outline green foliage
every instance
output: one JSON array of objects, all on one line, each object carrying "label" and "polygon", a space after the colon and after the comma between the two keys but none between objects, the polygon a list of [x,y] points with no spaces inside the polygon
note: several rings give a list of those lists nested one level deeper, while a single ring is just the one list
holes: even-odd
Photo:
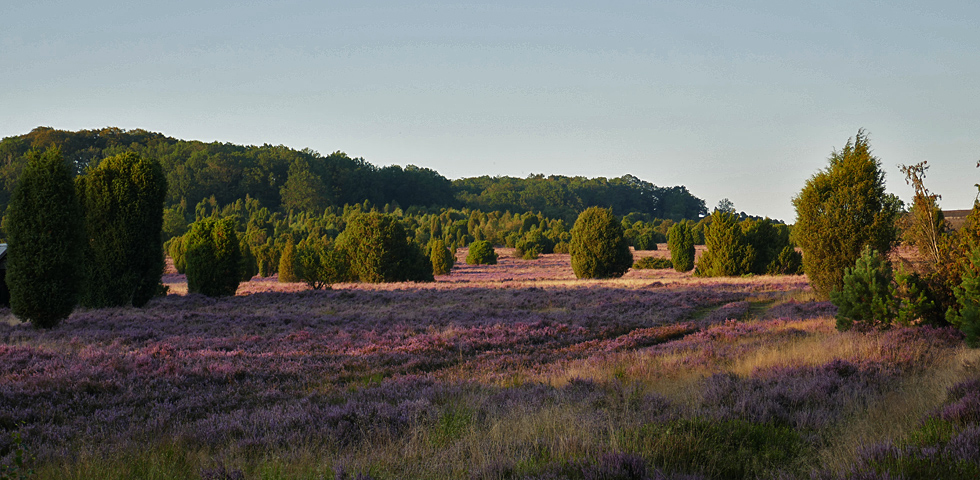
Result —
[{"label": "green foliage", "polygon": [[434,281],[432,264],[428,257],[417,244],[408,240],[406,230],[394,215],[373,212],[355,214],[349,218],[346,228],[337,241],[337,247],[345,252],[350,263],[350,276],[358,281],[372,283],[412,281]]},{"label": "green foliage", "polygon": [[35,472],[27,466],[26,452],[20,432],[14,432],[11,434],[12,438],[13,455],[12,464],[8,465],[0,465],[0,480],[27,480],[33,477]]},{"label": "green foliage", "polygon": [[707,249],[703,254],[696,267],[695,274],[699,276],[713,277],[718,276],[737,276],[750,273],[755,259],[755,251],[749,244],[738,222],[738,217],[733,214],[716,209],[712,214],[711,222],[706,229],[705,238]]},{"label": "green foliage", "polygon": [[538,174],[524,178],[484,176],[457,180],[452,182],[456,197],[465,207],[487,211],[540,212],[546,217],[559,218],[570,221],[586,207],[602,205],[609,206],[616,212],[623,214],[638,212],[657,218],[686,219],[695,219],[708,212],[704,201],[692,195],[684,186],[660,187],[631,175],[611,179],[603,178],[566,177],[557,175],[546,176]]},{"label": "green foliage", "polygon": [[450,273],[455,261],[455,257],[442,240],[433,240],[429,245],[429,256],[434,275],[445,275]]},{"label": "green foliage", "polygon": [[632,269],[666,269],[673,268],[673,263],[669,258],[648,257],[644,257],[634,262]]},{"label": "green foliage", "polygon": [[241,254],[233,218],[217,219],[210,217],[193,223],[184,240],[186,247],[186,272],[189,292],[202,294],[213,297],[234,295],[238,287],[241,275]]},{"label": "green foliage", "polygon": [[331,244],[322,239],[312,238],[303,239],[296,248],[298,260],[298,271],[300,279],[316,291],[322,288],[330,289],[332,284],[345,281],[348,276],[348,268],[347,259],[343,252],[337,249]]},{"label": "green foliage", "polygon": [[800,459],[812,454],[812,450],[801,436],[793,428],[769,424],[760,424],[742,420],[719,420],[695,417],[670,421],[662,424],[647,424],[636,430],[624,432],[622,442],[640,452],[654,464],[665,470],[700,474],[708,478],[740,479],[769,478],[780,472],[793,471],[799,468]]},{"label": "green foliage", "polygon": [[880,161],[872,155],[866,135],[862,129],[853,141],[849,140],[843,149],[832,154],[827,168],[813,175],[793,201],[797,216],[794,237],[803,251],[803,266],[811,284],[819,296],[826,297],[834,289],[842,289],[845,270],[853,265],[866,245],[879,252],[889,251],[896,237],[895,219],[901,204],[895,197],[885,193],[884,174],[880,167]]},{"label": "green foliage", "polygon": [[936,325],[941,325],[945,323],[944,315],[945,311],[935,299],[934,292],[931,288],[927,279],[923,279],[918,273],[905,271],[901,266],[895,274],[892,292],[894,300],[896,322],[901,325],[925,324]]},{"label": "green foliage", "polygon": [[470,244],[468,253],[466,257],[466,263],[470,265],[492,265],[497,264],[498,256],[490,242],[486,241],[477,241]]},{"label": "green foliage", "polygon": [[526,260],[532,260],[537,258],[541,254],[553,253],[554,244],[551,239],[544,234],[541,229],[536,226],[529,230],[515,242],[516,254]]},{"label": "green foliage", "polygon": [[240,281],[245,282],[250,281],[258,272],[258,267],[256,258],[252,251],[252,249],[245,238],[243,237],[239,239],[239,246],[241,254],[241,261],[240,270],[241,274]]},{"label": "green foliage", "polygon": [[186,273],[186,249],[185,236],[181,236],[177,237],[173,237],[164,244],[164,249],[171,258],[178,273],[182,274]]},{"label": "green foliage", "polygon": [[296,252],[296,248],[291,238],[287,241],[282,251],[278,266],[278,281],[281,283],[289,283],[302,281],[297,271],[299,263]]},{"label": "green foliage", "polygon": [[80,302],[90,308],[130,305],[142,307],[155,295],[164,267],[161,236],[164,200],[167,192],[167,183],[159,162],[128,152],[104,159],[84,176],[77,178],[76,183],[84,212],[88,242],[85,246],[85,275]]},{"label": "green foliage", "polygon": [[836,323],[838,331],[846,331],[857,325],[861,330],[888,328],[896,317],[893,304],[892,287],[893,274],[891,264],[876,251],[866,246],[853,267],[846,269],[843,279],[843,287],[839,290],[835,289],[831,291],[831,300],[837,306]]},{"label": "green foliage", "polygon": [[258,271],[258,275],[262,277],[270,277],[278,272],[278,268],[279,258],[271,237],[267,242],[254,247],[252,250],[256,260]]},{"label": "green foliage", "polygon": [[947,315],[948,321],[962,330],[966,335],[967,344],[974,348],[980,347],[980,245],[971,250],[963,266],[962,283],[954,289],[954,294],[960,309],[950,309]]},{"label": "green foliage", "polygon": [[681,272],[686,272],[694,269],[695,257],[695,244],[692,231],[689,225],[685,221],[671,226],[668,232],[668,247],[671,253],[671,261],[676,271]]},{"label": "green foliage", "polygon": [[69,167],[57,149],[49,149],[42,154],[32,150],[7,210],[8,248],[6,281],[9,287],[12,312],[20,318],[29,321],[37,328],[51,328],[70,315],[77,302],[82,274],[83,217]]},{"label": "green foliage", "polygon": [[628,271],[633,262],[632,254],[624,237],[620,221],[610,210],[591,206],[580,214],[571,231],[572,236],[570,244],[571,264],[577,278],[607,278],[620,277]]},{"label": "green foliage", "polygon": [[566,254],[570,253],[570,243],[566,241],[560,241],[555,244],[553,249],[553,253]]},{"label": "green foliage", "polygon": [[623,220],[624,234],[629,244],[636,250],[658,250],[657,243],[662,240],[663,234],[659,233],[653,223],[647,223],[640,221],[631,224],[624,218]]},{"label": "green foliage", "polygon": [[780,251],[777,257],[767,267],[766,274],[773,275],[798,275],[803,273],[802,256],[792,245],[786,245]]}]

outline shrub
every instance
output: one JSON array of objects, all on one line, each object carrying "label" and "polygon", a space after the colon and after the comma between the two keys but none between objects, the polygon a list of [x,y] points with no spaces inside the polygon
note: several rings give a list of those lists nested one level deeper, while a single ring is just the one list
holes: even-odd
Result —
[{"label": "shrub", "polygon": [[174,237],[164,243],[164,249],[173,261],[174,267],[179,274],[184,274],[186,270],[186,253],[185,236],[180,236]]},{"label": "shrub", "polygon": [[686,272],[694,269],[695,253],[695,245],[693,233],[687,222],[681,222],[671,226],[668,232],[668,247],[671,253],[671,261],[676,271],[681,272]]},{"label": "shrub", "polygon": [[31,322],[35,328],[51,328],[70,315],[78,300],[82,272],[80,263],[84,224],[70,169],[58,149],[52,148],[42,153],[31,151],[7,210],[8,254],[6,279],[10,292],[11,311],[18,317]]},{"label": "shrub", "polygon": [[774,261],[767,266],[766,273],[772,275],[798,275],[803,273],[802,266],[802,255],[791,245],[785,245]]},{"label": "shrub", "polygon": [[570,251],[570,244],[565,241],[560,241],[555,244],[553,251],[555,253],[564,254],[568,254]]},{"label": "shrub", "polygon": [[351,216],[344,231],[337,239],[337,248],[343,251],[349,260],[351,278],[363,282],[373,283],[411,281],[433,281],[432,264],[428,257],[417,244],[409,241],[404,228],[395,216],[373,212],[368,214],[361,213]]},{"label": "shrub", "polygon": [[200,293],[211,297],[235,295],[241,276],[241,254],[233,218],[216,219],[211,216],[193,223],[189,232],[185,235],[186,255],[186,266],[188,289],[189,293]]},{"label": "shrub", "polygon": [[666,258],[650,257],[642,257],[633,264],[632,268],[637,269],[664,269],[673,268],[673,264],[671,260]]},{"label": "shrub", "polygon": [[429,256],[434,275],[444,275],[449,274],[455,262],[455,257],[442,240],[433,240],[429,246]]},{"label": "shrub", "polygon": [[330,243],[318,238],[306,238],[296,248],[296,254],[298,261],[298,267],[297,272],[300,279],[316,291],[322,288],[330,289],[332,284],[347,280],[348,269],[347,260],[343,252],[337,249]]},{"label": "shrub", "polygon": [[963,331],[966,335],[967,344],[972,347],[980,347],[980,245],[971,250],[963,266],[962,283],[953,290],[959,307],[958,311],[950,308],[947,318],[949,322]]},{"label": "shrub", "polygon": [[535,227],[528,231],[515,242],[516,254],[526,260],[532,260],[537,258],[541,254],[553,253],[554,244],[542,231],[540,228]]},{"label": "shrub", "polygon": [[880,161],[872,155],[866,135],[862,129],[853,141],[849,140],[842,150],[831,155],[828,168],[811,177],[793,201],[797,216],[794,233],[796,240],[803,251],[803,267],[816,293],[821,297],[827,297],[833,289],[842,289],[845,270],[853,265],[866,245],[879,252],[889,251],[896,237],[895,219],[900,207],[900,201],[895,197],[885,193],[884,174],[880,167]]},{"label": "shrub", "polygon": [[289,283],[302,281],[297,273],[298,260],[296,253],[296,248],[291,237],[287,241],[282,251],[278,265],[278,281],[282,283]]},{"label": "shrub", "polygon": [[890,263],[870,247],[866,247],[852,268],[846,269],[843,280],[843,287],[839,290],[835,289],[831,291],[831,300],[838,308],[836,319],[837,329],[843,331],[850,330],[856,323],[864,329],[873,328],[887,328],[895,317],[893,305],[892,286],[893,275]]},{"label": "shrub", "polygon": [[141,307],[156,293],[164,267],[161,237],[163,221],[163,206],[167,190],[167,182],[160,163],[132,152],[128,152],[104,159],[84,176],[77,179],[76,183],[84,212],[87,236],[84,265],[85,275],[80,300],[83,305],[94,308],[129,305]]},{"label": "shrub", "polygon": [[257,260],[248,242],[245,237],[242,237],[239,242],[240,243],[239,247],[241,252],[241,263],[240,268],[241,274],[240,281],[245,282],[250,281],[254,276],[258,274],[258,267]]},{"label": "shrub", "polygon": [[266,243],[256,246],[253,250],[256,260],[259,276],[264,277],[270,277],[278,272],[278,265],[279,259],[277,256],[277,250],[274,246],[272,239],[270,237]]},{"label": "shrub", "polygon": [[703,254],[696,268],[695,273],[700,276],[712,277],[717,276],[737,276],[750,273],[755,257],[754,251],[748,243],[738,222],[738,217],[731,213],[715,209],[711,216],[711,220],[705,231],[705,242],[707,249]]},{"label": "shrub", "polygon": [[571,264],[577,278],[610,278],[622,276],[632,265],[633,259],[620,222],[610,209],[590,207],[579,215],[571,231],[572,236],[570,244]]},{"label": "shrub", "polygon": [[477,241],[470,244],[468,253],[466,259],[466,263],[470,265],[492,265],[497,264],[498,256],[490,242],[486,241]]}]

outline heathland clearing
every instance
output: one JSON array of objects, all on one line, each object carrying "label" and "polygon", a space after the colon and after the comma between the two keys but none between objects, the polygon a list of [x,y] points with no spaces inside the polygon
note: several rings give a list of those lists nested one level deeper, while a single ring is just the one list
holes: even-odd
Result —
[{"label": "heathland clearing", "polygon": [[[947,388],[980,375],[978,351],[965,349],[958,331],[910,327],[869,334],[835,331],[832,305],[813,301],[804,276],[701,279],[671,270],[633,270],[616,280],[575,281],[567,255],[544,255],[532,262],[513,258],[512,250],[502,249],[498,265],[470,266],[459,261],[451,274],[426,284],[342,284],[323,292],[261,278],[242,284],[237,296],[217,299],[188,294],[181,275],[164,275],[173,294],[153,299],[145,308],[80,309],[55,330],[37,331],[8,316],[0,331],[0,427],[19,432],[40,478],[332,478],[338,468],[379,478],[519,478],[549,475],[570,479],[645,463],[648,472],[701,475],[707,478],[752,478],[780,473],[808,476],[811,470],[844,471],[861,460],[860,447],[909,438],[927,415],[947,401]],[[7,437],[0,439],[0,463],[11,464],[15,444]],[[637,255],[668,255],[665,248]]]}]

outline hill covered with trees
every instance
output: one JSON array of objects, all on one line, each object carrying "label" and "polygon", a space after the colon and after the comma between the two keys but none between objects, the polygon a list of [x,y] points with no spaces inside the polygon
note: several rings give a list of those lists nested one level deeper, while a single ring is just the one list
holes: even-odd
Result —
[{"label": "hill covered with trees", "polygon": [[212,198],[218,204],[227,205],[248,197],[273,211],[322,211],[328,207],[368,202],[377,206],[466,208],[485,211],[540,212],[549,217],[572,221],[580,211],[591,206],[608,207],[620,216],[635,212],[648,218],[695,219],[707,212],[704,201],[694,196],[684,186],[660,187],[630,175],[614,179],[534,175],[524,178],[483,176],[452,181],[431,169],[412,165],[379,167],[361,158],[353,158],[340,151],[324,155],[309,149],[297,150],[279,145],[246,146],[227,143],[180,140],[158,133],[137,129],[106,128],[94,130],[67,131],[40,126],[27,134],[4,138],[0,143],[0,210],[5,210],[30,150],[58,146],[77,176],[104,158],[131,151],[160,162],[168,183],[166,205],[192,206]]}]

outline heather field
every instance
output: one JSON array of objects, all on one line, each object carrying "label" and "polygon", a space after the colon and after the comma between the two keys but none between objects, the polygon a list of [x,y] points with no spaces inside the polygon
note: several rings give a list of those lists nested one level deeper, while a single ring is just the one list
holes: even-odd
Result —
[{"label": "heather field", "polygon": [[[35,478],[82,479],[405,479],[978,478],[980,467],[980,352],[966,348],[958,331],[926,328],[900,328],[878,333],[836,332],[830,303],[814,301],[804,277],[697,278],[670,270],[632,270],[619,280],[575,281],[567,255],[545,255],[533,261],[514,259],[512,250],[503,249],[498,266],[458,266],[432,284],[341,284],[326,292],[260,278],[242,284],[235,297],[216,299],[187,294],[184,277],[171,273],[163,277],[172,294],[152,300],[146,308],[80,309],[53,331],[38,331],[0,310],[0,427],[0,465],[13,466],[22,450]],[[662,248],[642,255],[668,256]]]}]

